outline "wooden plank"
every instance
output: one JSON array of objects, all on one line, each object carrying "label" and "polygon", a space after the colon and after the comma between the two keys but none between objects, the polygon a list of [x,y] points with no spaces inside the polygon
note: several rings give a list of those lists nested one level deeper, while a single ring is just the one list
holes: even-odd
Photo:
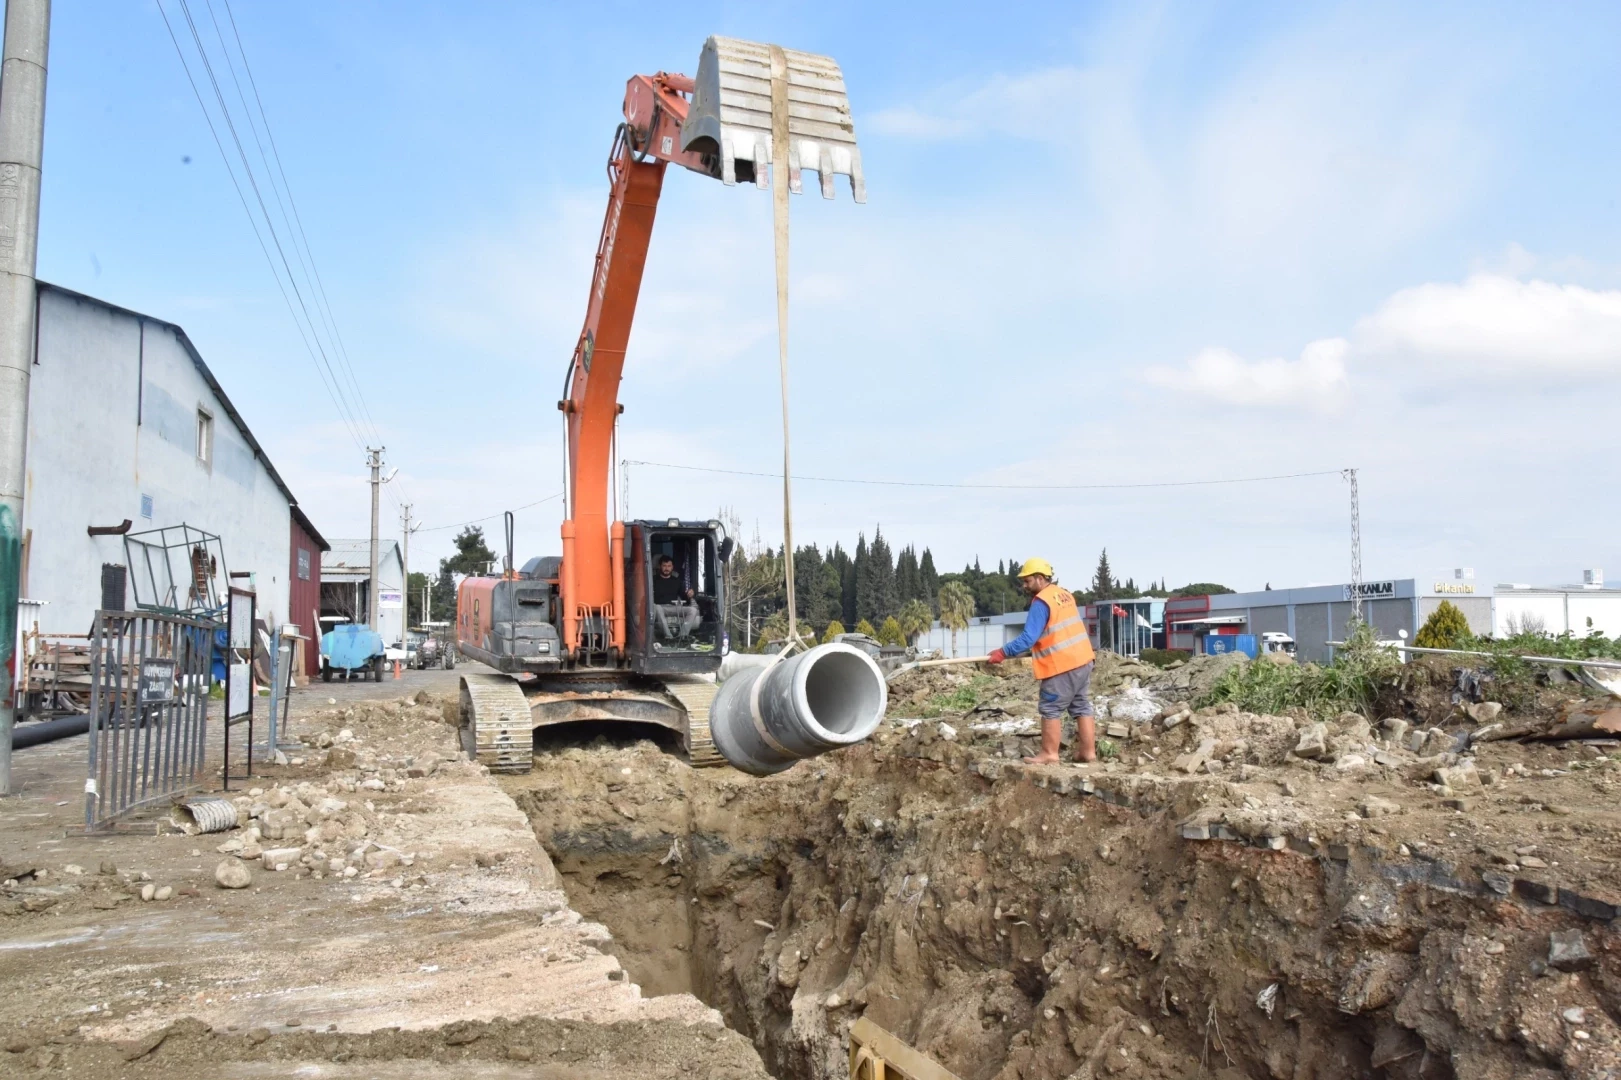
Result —
[{"label": "wooden plank", "polygon": [[856,1021],[851,1030],[850,1065],[852,1078],[856,1077],[857,1059],[863,1046],[879,1059],[877,1063],[868,1063],[869,1075],[887,1080],[961,1080],[956,1075],[864,1016]]}]

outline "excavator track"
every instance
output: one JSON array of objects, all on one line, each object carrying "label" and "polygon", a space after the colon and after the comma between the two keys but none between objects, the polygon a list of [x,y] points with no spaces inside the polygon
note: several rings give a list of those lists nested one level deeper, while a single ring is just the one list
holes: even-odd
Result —
[{"label": "excavator track", "polygon": [[662,680],[665,690],[680,702],[687,714],[689,763],[694,767],[720,767],[729,764],[714,747],[710,726],[710,709],[719,688],[714,681],[695,676],[664,676]]},{"label": "excavator track", "polygon": [[530,771],[533,760],[533,723],[529,703],[518,682],[509,676],[496,674],[468,674],[461,678],[461,735],[463,748],[470,758],[488,767],[491,772],[513,773]]}]

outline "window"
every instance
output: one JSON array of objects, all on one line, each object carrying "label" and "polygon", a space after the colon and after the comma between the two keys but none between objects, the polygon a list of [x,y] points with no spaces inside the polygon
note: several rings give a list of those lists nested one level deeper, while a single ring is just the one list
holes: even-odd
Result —
[{"label": "window", "polygon": [[197,413],[197,441],[196,452],[197,460],[206,466],[211,465],[214,421],[212,415],[200,408]]},{"label": "window", "polygon": [[311,570],[311,552],[307,549],[299,548],[297,554],[297,579],[306,581],[310,580]]},{"label": "window", "polygon": [[144,493],[140,497],[140,516],[149,520],[153,517],[154,507],[153,496]]}]

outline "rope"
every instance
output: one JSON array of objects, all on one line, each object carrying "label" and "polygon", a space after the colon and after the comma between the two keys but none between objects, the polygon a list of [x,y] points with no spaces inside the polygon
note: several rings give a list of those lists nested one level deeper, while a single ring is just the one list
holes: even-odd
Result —
[{"label": "rope", "polygon": [[786,657],[795,647],[809,649],[798,630],[792,525],[788,345],[788,306],[790,154],[786,56],[780,46],[770,45],[772,158],[775,168],[772,180],[774,241],[779,357],[783,436],[783,505],[784,563],[788,621],[787,643],[778,658]]}]

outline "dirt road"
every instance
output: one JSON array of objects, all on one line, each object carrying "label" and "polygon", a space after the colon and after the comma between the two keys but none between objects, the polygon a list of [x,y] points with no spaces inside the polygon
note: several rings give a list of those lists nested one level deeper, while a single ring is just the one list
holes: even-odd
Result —
[{"label": "dirt road", "polygon": [[[82,816],[83,739],[18,754],[23,790],[0,819],[0,875],[6,879],[0,928],[0,975],[10,991],[0,1003],[0,1070],[69,1067],[78,1075],[277,1076],[276,1060],[325,1061],[313,1075],[380,1076],[376,1063],[430,1059],[460,1066],[449,1075],[503,1076],[522,1063],[526,1075],[688,1075],[695,1061],[737,1078],[764,1076],[748,1043],[720,1026],[718,1015],[688,995],[646,999],[608,951],[608,932],[570,910],[555,873],[522,815],[479,766],[458,759],[454,729],[443,719],[458,673],[425,672],[382,684],[316,685],[295,695],[292,734],[316,743],[253,780],[237,835],[69,835]],[[252,883],[228,890],[214,881],[221,862],[249,869]],[[242,835],[263,830],[257,860],[242,858]]]}]

